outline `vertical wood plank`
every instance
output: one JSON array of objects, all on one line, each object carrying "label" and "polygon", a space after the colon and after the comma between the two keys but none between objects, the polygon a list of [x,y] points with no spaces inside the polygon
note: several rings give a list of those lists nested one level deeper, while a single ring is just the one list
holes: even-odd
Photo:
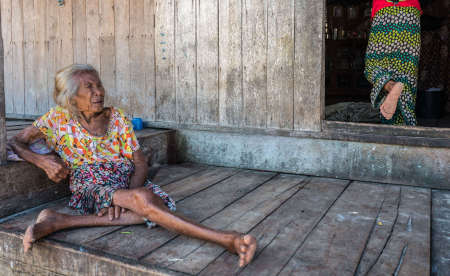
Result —
[{"label": "vertical wood plank", "polygon": [[13,65],[12,52],[13,48],[12,47],[11,35],[12,25],[12,13],[11,15],[12,5],[11,0],[1,0],[0,4],[1,6],[1,14],[2,36],[3,43],[4,69],[4,76],[5,110],[6,113],[14,113],[14,97],[13,80],[12,76],[13,74],[12,63]]},{"label": "vertical wood plank", "polygon": [[242,121],[242,57],[242,46],[241,42],[242,28],[241,20],[242,12],[241,0],[223,0],[219,2],[219,113],[220,125],[239,127]]},{"label": "vertical wood plank", "polygon": [[[6,164],[6,141],[7,143],[6,136],[6,125],[5,102],[5,93],[4,70],[2,70],[4,67],[4,55],[3,38],[2,25],[3,21],[1,20],[3,17],[1,13],[0,14],[0,34],[2,34],[0,37],[0,165]],[[3,6],[0,7],[3,8]]]},{"label": "vertical wood plank", "polygon": [[25,103],[24,62],[23,39],[23,0],[13,0],[12,3],[12,33],[11,40],[12,38],[13,63],[12,61],[13,66],[12,70],[14,95],[14,113],[19,114],[24,114],[25,110]]},{"label": "vertical wood plank", "polygon": [[[135,1],[131,1],[115,0],[114,5],[115,31],[115,44],[116,74],[115,83],[117,91],[121,96],[116,101],[116,107],[124,108],[126,112],[130,112],[130,99],[133,95],[130,92],[130,52],[129,48],[130,26],[130,3]],[[108,94],[108,98],[113,95]]]},{"label": "vertical wood plank", "polygon": [[46,64],[47,78],[47,97],[48,107],[51,107],[55,105],[53,98],[54,82],[55,75],[57,70],[57,50],[59,46],[58,31],[58,8],[56,3],[52,0],[47,0],[47,11],[46,34],[46,50],[47,60]]},{"label": "vertical wood plank", "polygon": [[295,1],[295,52],[294,75],[294,128],[297,130],[305,130],[320,131],[324,110],[324,84],[323,80],[324,70],[324,57],[323,25],[325,10],[325,0],[317,1]]},{"label": "vertical wood plank", "polygon": [[155,50],[156,72],[156,121],[176,121],[176,98],[174,82],[174,51],[175,47],[174,42],[174,0],[156,0],[155,25]]},{"label": "vertical wood plank", "polygon": [[34,0],[23,0],[23,16],[24,56],[24,60],[25,102],[25,114],[30,115],[35,115],[37,107],[36,99],[37,95],[36,86],[36,74],[35,69],[37,66],[35,58],[36,53],[35,48],[35,43],[36,39],[35,34],[35,24],[38,16],[36,13],[34,5]]},{"label": "vertical wood plank", "polygon": [[100,42],[100,75],[104,86],[106,90],[106,104],[112,106],[117,106],[120,101],[120,97],[116,94],[115,75],[116,62],[115,57],[115,40],[114,35],[115,31],[114,16],[114,0],[102,0],[99,2],[100,34],[99,38]]},{"label": "vertical wood plank", "polygon": [[[34,69],[35,74],[36,104],[36,115],[40,115],[45,113],[48,109],[48,97],[47,74],[47,64],[48,60],[47,55],[46,33],[47,25],[47,1],[38,0],[34,0],[35,12],[37,15],[35,27],[35,50],[34,63],[36,67]],[[37,70],[35,69],[40,68]]]},{"label": "vertical wood plank", "polygon": [[268,68],[267,73],[267,128],[293,129],[293,90],[294,86],[293,71],[294,49],[294,36],[293,32],[294,28],[294,0],[279,0],[277,1],[269,1],[268,12],[268,49],[267,64]]},{"label": "vertical wood plank", "polygon": [[99,41],[99,20],[100,22],[99,15],[99,0],[87,0],[86,3],[86,26],[90,26],[86,28],[87,43],[87,47],[86,52],[87,58],[87,63],[90,64],[100,72],[100,64]]},{"label": "vertical wood plank", "polygon": [[175,64],[176,62],[175,79],[177,104],[176,111],[177,113],[176,118],[178,123],[192,123],[196,122],[197,104],[197,74],[196,70],[197,66],[196,31],[196,1],[177,0],[175,4],[176,6],[176,11],[175,34],[176,32],[175,43],[176,47],[175,52]]},{"label": "vertical wood plank", "polygon": [[145,54],[145,100],[145,108],[144,106],[145,113],[142,117],[148,120],[155,120],[155,94],[156,90],[155,75],[155,0],[144,0],[144,16],[145,38],[144,46]]},{"label": "vertical wood plank", "polygon": [[218,42],[219,37],[218,22],[218,0],[202,1],[198,0],[197,19],[198,23],[197,30],[198,47],[197,64],[197,112],[198,122],[205,125],[212,124],[217,124],[219,120],[218,81]]},{"label": "vertical wood plank", "polygon": [[243,0],[243,24],[242,28],[243,74],[244,110],[244,122],[246,126],[253,127],[266,127],[267,79],[267,12],[266,1]]},{"label": "vertical wood plank", "polygon": [[[86,15],[86,0],[73,0],[73,8],[72,12],[73,16],[73,38],[74,48],[73,46],[74,54],[74,63],[85,64],[87,57],[87,38],[86,34],[87,30],[86,21],[87,20]],[[93,0],[88,0],[89,2]]]},{"label": "vertical wood plank", "polygon": [[[73,64],[74,59],[73,42],[73,32],[72,9],[72,0],[65,0],[64,5],[65,6],[57,7],[58,13],[58,38],[60,41],[59,47],[57,49],[57,70],[67,66]],[[58,4],[53,2],[52,4],[54,5]]]},{"label": "vertical wood plank", "polygon": [[131,75],[130,98],[130,113],[136,116],[142,117],[145,113],[145,108],[146,96],[145,89],[146,85],[145,76],[145,50],[144,45],[145,41],[144,32],[144,0],[135,0],[130,2],[130,22],[129,20],[130,28],[130,69]]}]

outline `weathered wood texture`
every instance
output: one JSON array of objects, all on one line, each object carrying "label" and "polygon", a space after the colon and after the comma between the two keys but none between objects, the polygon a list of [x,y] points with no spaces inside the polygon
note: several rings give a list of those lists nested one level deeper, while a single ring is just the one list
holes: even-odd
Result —
[{"label": "weathered wood texture", "polygon": [[438,190],[432,190],[432,220],[431,225],[432,229],[431,233],[432,245],[433,249],[431,253],[432,260],[431,275],[436,276],[441,276],[448,275],[450,268],[450,196],[450,191]]},{"label": "weathered wood texture", "polygon": [[[258,248],[253,262],[241,270],[237,265],[238,257],[216,245],[172,233],[160,227],[148,229],[144,225],[84,228],[60,231],[35,243],[31,253],[23,254],[21,236],[23,232],[42,209],[49,208],[63,213],[76,214],[66,206],[68,198],[57,200],[0,220],[0,269],[4,275],[28,274],[39,275],[140,275],[145,273],[162,275],[277,275],[430,275],[430,250],[434,257],[434,275],[447,275],[448,270],[444,265],[447,248],[445,238],[450,222],[446,219],[448,191],[435,191],[433,197],[433,217],[431,211],[431,190],[419,188],[356,182],[330,178],[322,178],[205,166],[193,164],[180,164],[162,168],[154,179],[155,183],[159,184],[177,200],[178,212],[209,227],[253,234],[258,241]],[[439,224],[435,232],[436,241],[431,244],[430,235],[431,227]]]},{"label": "weathered wood texture", "polygon": [[107,104],[123,108],[128,114],[141,117],[148,121],[174,123],[178,126],[197,125],[282,129],[291,130],[321,130],[322,94],[323,50],[322,36],[324,1],[296,1],[212,0],[208,1],[192,0],[91,0],[66,0],[63,6],[57,6],[57,1],[15,0],[1,0],[2,23],[6,29],[2,33],[5,51],[5,78],[6,112],[8,116],[41,115],[53,105],[52,94],[54,74],[57,70],[72,63],[89,63],[98,69],[107,90]]},{"label": "weathered wood texture", "polygon": [[[5,105],[5,89],[4,70],[0,70],[0,165],[6,164],[6,141],[7,143],[6,136],[6,128]],[[3,68],[4,62],[4,53],[3,40],[0,36],[0,68]],[[0,23],[0,35],[2,32],[2,27]],[[0,21],[1,23],[1,16],[0,14]]]}]

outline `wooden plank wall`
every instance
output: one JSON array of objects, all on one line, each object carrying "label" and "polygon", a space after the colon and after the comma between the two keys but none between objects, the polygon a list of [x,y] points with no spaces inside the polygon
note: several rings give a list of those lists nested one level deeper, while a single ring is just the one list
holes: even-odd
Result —
[{"label": "wooden plank wall", "polygon": [[[5,106],[5,96],[4,75],[4,71],[0,70],[0,165],[6,164],[6,141],[7,143],[6,136],[6,129]],[[3,46],[2,37],[0,37],[0,68],[2,68],[4,63],[4,50]],[[1,23],[0,26],[0,34],[2,30],[1,25]],[[1,16],[0,14],[0,18],[1,20]]]},{"label": "wooden plank wall", "polygon": [[320,131],[323,108],[323,39],[322,35],[325,1],[261,0],[65,0],[65,6],[59,7],[56,0],[0,0],[5,54],[6,113],[10,115],[40,115],[53,105],[52,97],[53,79],[56,70],[72,63],[89,63],[98,69],[108,93],[108,104],[124,108],[130,115],[143,117],[147,121],[168,122],[171,126],[202,125],[225,127]]}]

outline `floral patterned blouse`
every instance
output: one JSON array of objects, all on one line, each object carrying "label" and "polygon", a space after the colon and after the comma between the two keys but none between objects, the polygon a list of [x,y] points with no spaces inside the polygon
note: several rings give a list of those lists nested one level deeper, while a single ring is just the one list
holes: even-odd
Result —
[{"label": "floral patterned blouse", "polygon": [[120,109],[111,108],[111,116],[106,134],[101,137],[92,135],[75,119],[71,117],[67,109],[56,106],[33,123],[33,126],[38,128],[45,134],[47,143],[49,147],[57,152],[70,168],[74,169],[85,163],[120,161],[130,162],[133,152],[139,149],[139,145],[131,124],[129,120]]}]

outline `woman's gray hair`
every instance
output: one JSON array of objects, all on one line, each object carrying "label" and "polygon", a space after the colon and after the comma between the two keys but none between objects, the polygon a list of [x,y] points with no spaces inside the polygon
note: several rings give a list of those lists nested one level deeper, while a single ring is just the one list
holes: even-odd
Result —
[{"label": "woman's gray hair", "polygon": [[55,86],[53,96],[55,103],[60,106],[68,110],[71,114],[76,115],[78,114],[73,98],[76,94],[80,86],[80,76],[86,74],[92,75],[98,78],[99,75],[96,69],[92,66],[88,64],[73,64],[59,70],[56,74],[55,79]]}]

